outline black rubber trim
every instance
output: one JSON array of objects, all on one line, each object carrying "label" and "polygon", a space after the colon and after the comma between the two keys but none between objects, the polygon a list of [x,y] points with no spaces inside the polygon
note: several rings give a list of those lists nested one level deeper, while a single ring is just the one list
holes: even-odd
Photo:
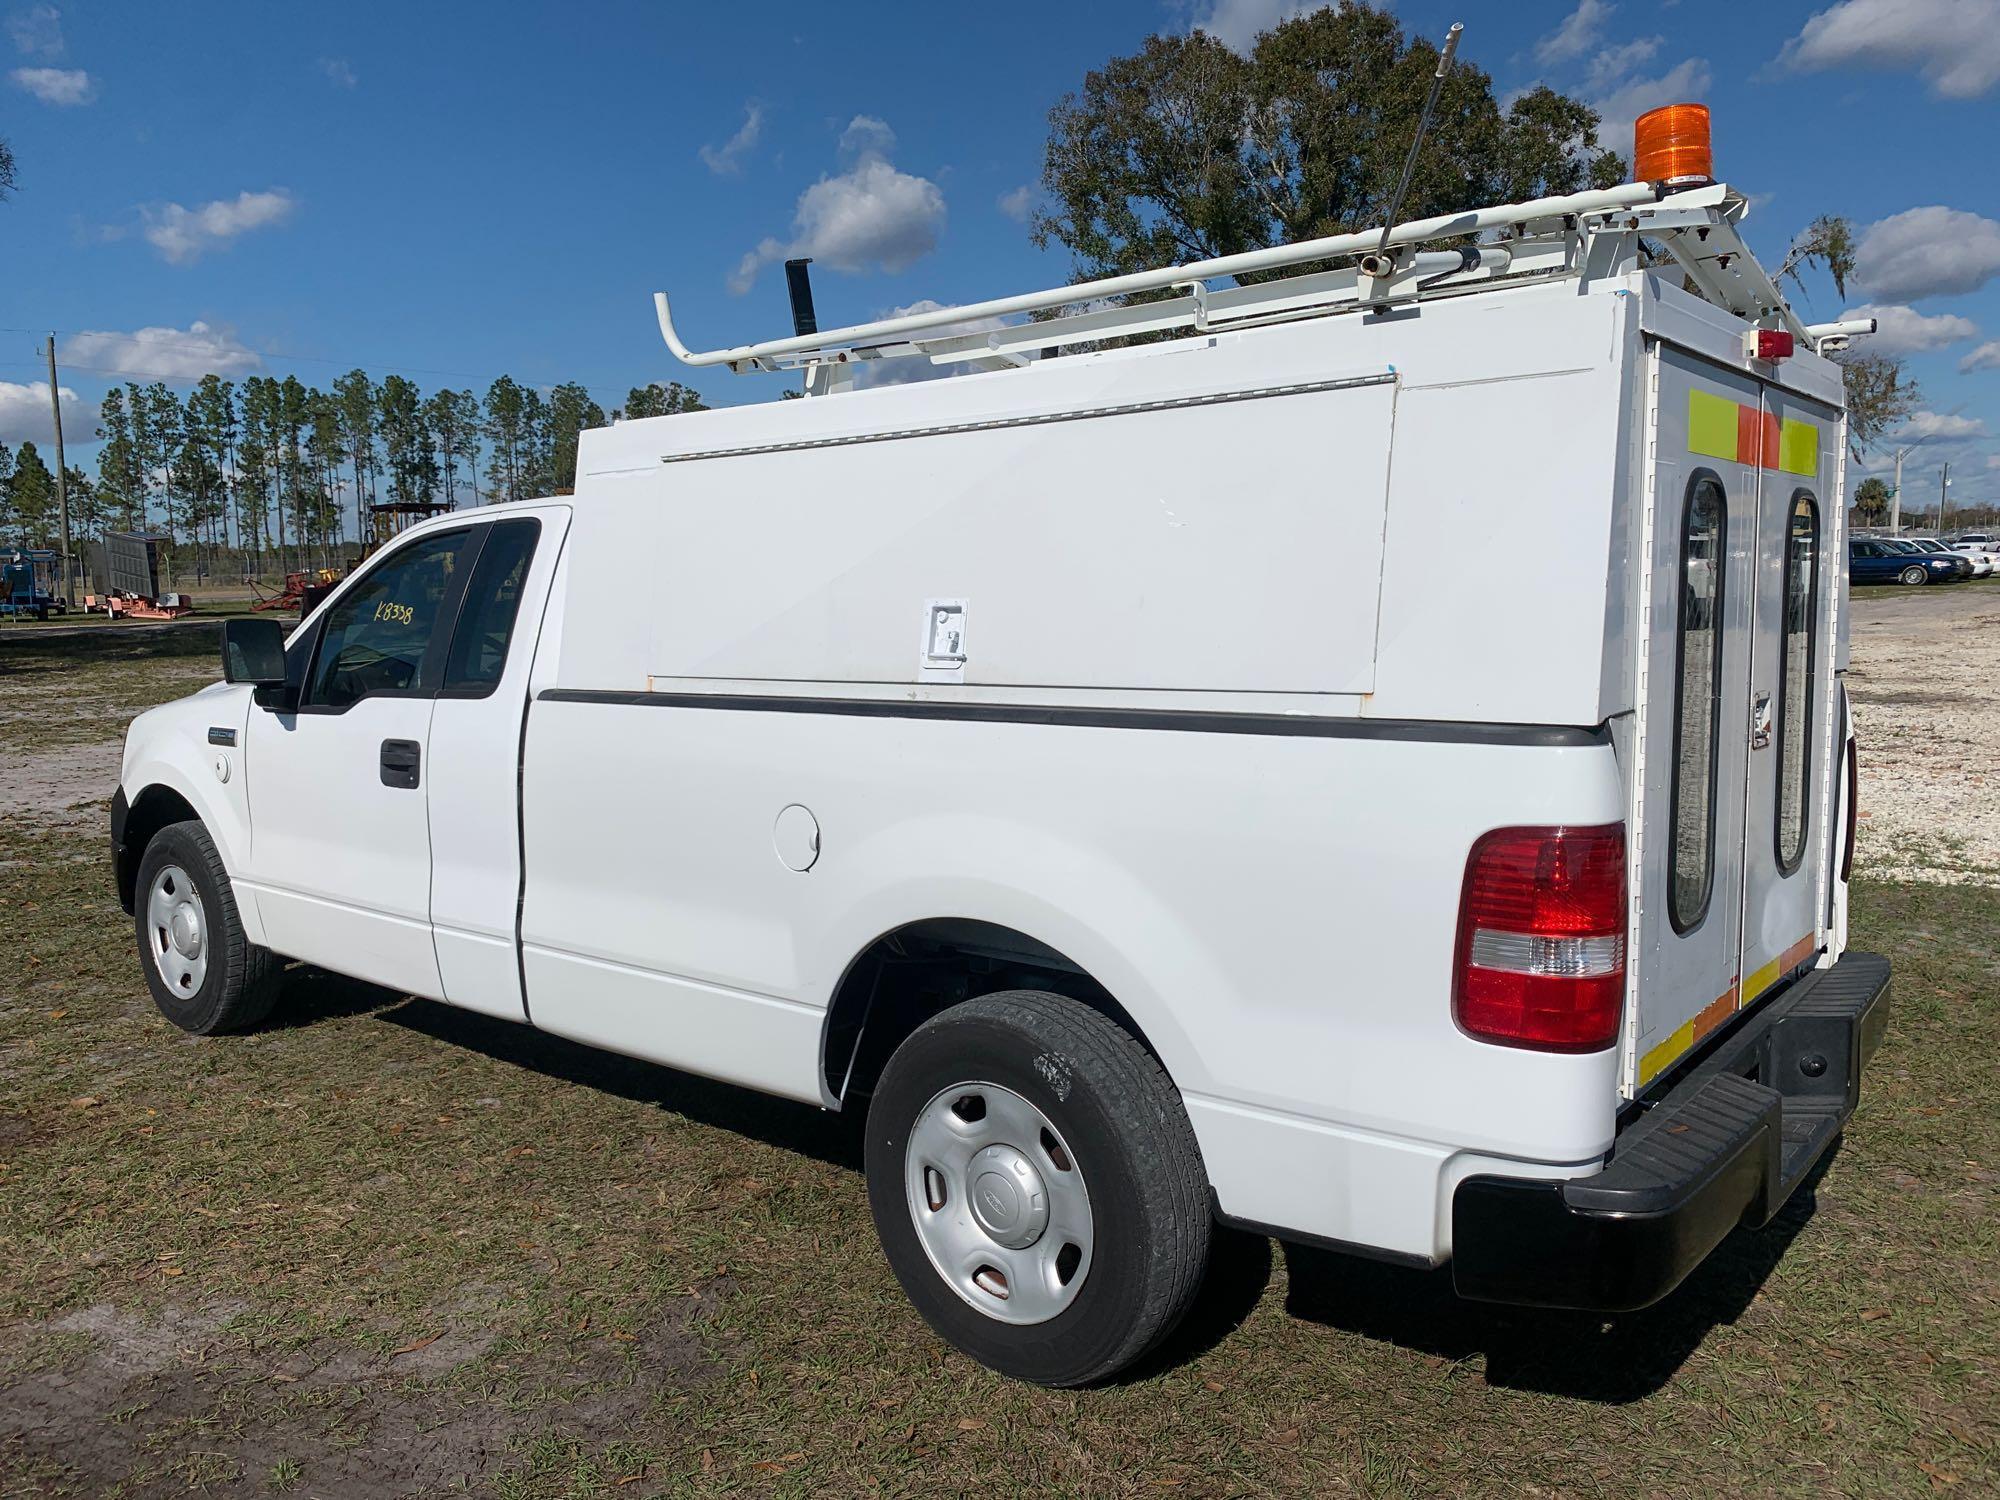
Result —
[{"label": "black rubber trim", "polygon": [[1622,1128],[1602,1173],[1563,1181],[1479,1174],[1460,1183],[1453,1196],[1453,1275],[1459,1294],[1481,1300],[1603,1311],[1636,1310],[1667,1296],[1737,1226],[1769,1223],[1831,1146],[1859,1102],[1861,1074],[1886,1029],[1891,966],[1877,954],[1848,953],[1828,969],[1812,971],[1747,1019],[1661,1099]]},{"label": "black rubber trim", "polygon": [[115,789],[110,809],[110,837],[113,875],[121,906],[128,916],[132,914],[135,888],[133,861],[126,842],[126,831],[129,818],[129,802],[121,784]]},{"label": "black rubber trim", "polygon": [[1211,1186],[1209,1193],[1212,1216],[1220,1226],[1293,1244],[1340,1253],[1413,1270],[1434,1270],[1438,1263],[1424,1256],[1312,1234],[1226,1214],[1221,1210],[1215,1189]]},{"label": "black rubber trim", "polygon": [[808,714],[877,718],[927,719],[1100,728],[1301,737],[1552,747],[1598,746],[1608,743],[1608,729],[1596,727],[1373,719],[1304,715],[1084,707],[955,701],[922,701],[763,695],[549,689],[537,694],[537,701],[721,711]]}]

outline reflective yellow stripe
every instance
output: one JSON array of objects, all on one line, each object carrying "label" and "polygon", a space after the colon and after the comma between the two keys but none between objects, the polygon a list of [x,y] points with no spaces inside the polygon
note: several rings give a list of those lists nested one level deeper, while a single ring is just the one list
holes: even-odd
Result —
[{"label": "reflective yellow stripe", "polygon": [[1690,452],[1736,462],[1738,455],[1738,402],[1700,390],[1691,390],[1689,399],[1688,444]]},{"label": "reflective yellow stripe", "polygon": [[1782,423],[1778,466],[1782,472],[1805,476],[1815,475],[1818,468],[1818,428],[1811,423],[1789,419]]},{"label": "reflective yellow stripe", "polygon": [[1723,994],[1646,1053],[1640,1060],[1638,1082],[1642,1087],[1675,1062],[1698,1042],[1726,1021],[1738,1008],[1739,986],[1733,981]]}]

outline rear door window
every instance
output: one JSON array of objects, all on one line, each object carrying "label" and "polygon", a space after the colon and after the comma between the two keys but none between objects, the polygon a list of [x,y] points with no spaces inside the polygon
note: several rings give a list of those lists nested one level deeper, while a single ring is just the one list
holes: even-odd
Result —
[{"label": "rear door window", "polygon": [[1726,535],[1726,498],[1719,478],[1709,470],[1696,470],[1690,480],[1684,508],[1680,578],[1678,673],[1675,689],[1675,732],[1671,798],[1673,829],[1668,912],[1677,933],[1690,932],[1705,916],[1713,881],[1715,783],[1720,706],[1724,588],[1723,551]]},{"label": "rear door window", "polygon": [[1819,538],[1818,508],[1813,494],[1802,489],[1795,493],[1788,518],[1783,587],[1783,627],[1776,711],[1777,774],[1776,853],[1780,873],[1788,876],[1798,869],[1806,847],[1808,827],[1807,790],[1810,766],[1815,687],[1815,616],[1817,605]]}]

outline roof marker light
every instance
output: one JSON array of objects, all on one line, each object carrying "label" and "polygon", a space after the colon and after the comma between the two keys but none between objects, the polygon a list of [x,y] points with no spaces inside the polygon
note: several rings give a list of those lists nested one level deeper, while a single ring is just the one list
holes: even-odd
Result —
[{"label": "roof marker light", "polygon": [[1709,112],[1705,105],[1687,103],[1662,106],[1639,116],[1634,125],[1634,180],[1661,183],[1673,189],[1704,185],[1714,181]]}]

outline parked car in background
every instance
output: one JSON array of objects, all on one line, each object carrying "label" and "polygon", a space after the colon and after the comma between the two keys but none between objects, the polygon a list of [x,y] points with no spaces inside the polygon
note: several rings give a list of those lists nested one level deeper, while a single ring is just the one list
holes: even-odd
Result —
[{"label": "parked car in background", "polygon": [[2000,538],[1986,532],[1965,532],[1958,535],[1955,539],[1954,545],[1971,544],[1990,552],[2000,548]]},{"label": "parked car in background", "polygon": [[1973,577],[1977,579],[1991,577],[2000,562],[2000,554],[1971,542],[1959,542],[1953,544],[1950,550],[1968,559],[1973,564]]},{"label": "parked car in background", "polygon": [[1958,569],[1961,579],[1975,576],[1975,568],[1970,558],[1953,550],[1937,540],[1926,538],[1903,538],[1907,545],[1928,556],[1940,556],[1950,559]]},{"label": "parked car in background", "polygon": [[1849,546],[1850,579],[1853,584],[1897,583],[1908,586],[1957,581],[1961,576],[1953,558],[1932,556],[1897,538],[1853,538]]}]

